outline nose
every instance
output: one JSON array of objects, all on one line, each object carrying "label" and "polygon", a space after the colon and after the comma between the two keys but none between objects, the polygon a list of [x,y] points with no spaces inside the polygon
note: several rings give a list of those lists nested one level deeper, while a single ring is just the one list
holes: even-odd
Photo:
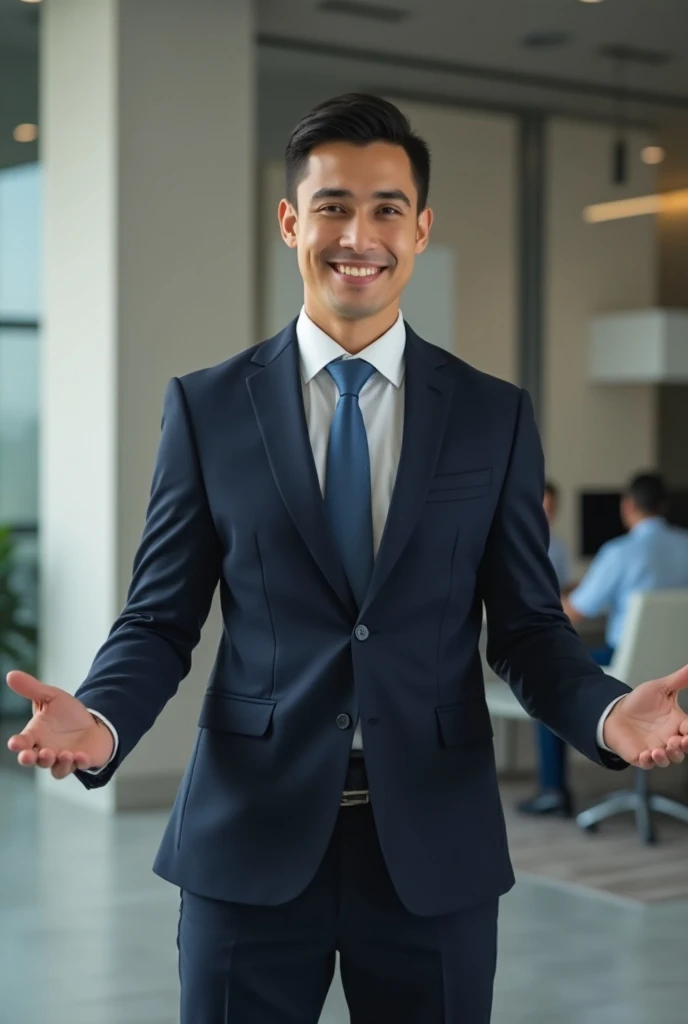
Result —
[{"label": "nose", "polygon": [[362,255],[377,248],[377,237],[375,224],[363,210],[353,214],[348,221],[340,239],[341,245],[345,248],[350,249],[357,254]]}]

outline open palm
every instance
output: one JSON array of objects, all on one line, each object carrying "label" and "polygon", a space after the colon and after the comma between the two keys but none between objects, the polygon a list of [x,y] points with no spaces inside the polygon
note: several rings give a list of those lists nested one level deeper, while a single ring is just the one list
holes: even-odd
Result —
[{"label": "open palm", "polygon": [[678,692],[688,687],[688,665],[671,675],[639,685],[615,705],[604,724],[604,741],[609,747],[630,764],[640,768],[667,767],[672,763],[680,763],[688,752],[688,717],[678,704]]},{"label": "open palm", "polygon": [[54,777],[63,778],[77,768],[99,767],[107,763],[115,743],[108,728],[96,720],[78,699],[57,687],[48,686],[26,673],[16,671],[8,673],[7,682],[13,691],[33,702],[33,716],[21,733],[11,736],[7,745],[10,750],[17,753],[19,764],[25,767],[37,766],[51,770]]}]

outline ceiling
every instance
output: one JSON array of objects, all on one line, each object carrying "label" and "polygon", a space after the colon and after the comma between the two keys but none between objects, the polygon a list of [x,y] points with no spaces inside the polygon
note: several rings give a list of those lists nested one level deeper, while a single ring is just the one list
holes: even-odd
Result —
[{"label": "ceiling", "polygon": [[[558,107],[572,112],[610,114],[615,81],[614,64],[599,52],[603,46],[620,45],[667,55],[667,62],[656,65],[630,62],[624,73],[624,85],[634,95],[629,116],[650,122],[662,107],[688,113],[688,0],[604,0],[598,3],[584,3],[579,0],[355,0],[360,7],[387,6],[407,12],[406,19],[392,23],[319,10],[320,0],[255,0],[257,30],[260,38],[259,70],[282,82],[300,75],[396,89],[505,105]],[[37,51],[40,4],[28,4],[15,0],[0,0],[0,51],[29,54]],[[532,32],[565,33],[569,38],[563,46],[533,49],[523,46],[523,37]],[[369,53],[367,61],[356,61],[355,55]]]},{"label": "ceiling", "polygon": [[[494,71],[506,85],[520,83],[515,75],[543,79],[542,87],[559,92],[566,83],[609,89],[614,84],[614,64],[598,51],[611,43],[667,55],[666,63],[655,65],[632,62],[627,65],[624,84],[631,90],[656,96],[679,97],[688,108],[688,0],[605,0],[599,3],[584,3],[579,0],[357,0],[359,6],[385,6],[407,11],[409,16],[395,24],[318,10],[318,0],[257,0],[258,28],[262,35],[334,48],[351,48],[410,57],[412,61],[432,61],[455,66],[442,71],[466,78],[466,67]],[[523,37],[530,32],[565,32],[570,39],[561,47],[529,49],[522,45]]]}]

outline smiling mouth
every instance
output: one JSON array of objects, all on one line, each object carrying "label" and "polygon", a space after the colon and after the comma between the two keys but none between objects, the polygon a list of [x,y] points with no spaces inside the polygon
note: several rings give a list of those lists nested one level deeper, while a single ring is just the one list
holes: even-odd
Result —
[{"label": "smiling mouth", "polygon": [[329,264],[331,268],[339,278],[349,283],[358,285],[369,284],[378,279],[387,268],[384,266],[369,264],[362,264],[340,263],[333,262]]}]

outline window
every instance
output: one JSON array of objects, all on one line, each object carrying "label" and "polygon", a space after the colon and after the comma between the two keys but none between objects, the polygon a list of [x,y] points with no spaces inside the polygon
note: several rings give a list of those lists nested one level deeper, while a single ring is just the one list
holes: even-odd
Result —
[{"label": "window", "polygon": [[[28,164],[0,170],[0,524],[11,526],[16,544],[16,568],[12,576],[12,584],[22,600],[22,620],[36,624],[38,563],[39,391],[41,291],[40,271],[41,257],[41,174],[39,164]],[[0,714],[25,713],[25,702],[2,686],[0,690]],[[28,661],[25,667],[29,668],[34,652],[27,652]],[[16,666],[2,665],[0,671]]]}]

